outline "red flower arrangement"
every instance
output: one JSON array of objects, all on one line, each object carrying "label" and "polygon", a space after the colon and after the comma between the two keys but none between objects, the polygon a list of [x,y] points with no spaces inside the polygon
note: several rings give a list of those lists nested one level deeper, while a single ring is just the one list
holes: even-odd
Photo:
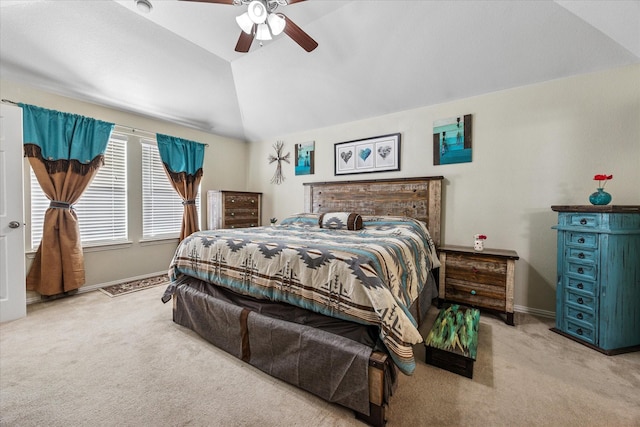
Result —
[{"label": "red flower arrangement", "polygon": [[599,181],[599,185],[598,188],[603,189],[607,181],[612,179],[613,177],[613,175],[600,174],[596,174],[593,179]]}]

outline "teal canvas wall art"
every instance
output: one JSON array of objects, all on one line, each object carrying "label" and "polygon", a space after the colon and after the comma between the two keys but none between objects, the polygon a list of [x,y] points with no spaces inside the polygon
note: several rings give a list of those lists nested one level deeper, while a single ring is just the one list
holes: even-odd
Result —
[{"label": "teal canvas wall art", "polygon": [[472,114],[434,121],[433,127],[433,143],[434,165],[438,165],[471,162],[472,160]]},{"label": "teal canvas wall art", "polygon": [[305,143],[295,144],[295,175],[305,175],[314,174],[314,152],[315,142],[307,142]]}]

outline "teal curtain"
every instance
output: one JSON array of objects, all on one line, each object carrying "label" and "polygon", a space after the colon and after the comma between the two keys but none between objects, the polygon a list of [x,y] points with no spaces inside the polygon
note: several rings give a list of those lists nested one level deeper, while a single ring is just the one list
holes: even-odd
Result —
[{"label": "teal curtain", "polygon": [[57,295],[74,291],[85,283],[84,260],[77,217],[73,207],[95,176],[99,168],[104,163],[104,155],[114,124],[78,115],[51,110],[25,104],[20,104],[23,110],[23,127],[24,151],[43,191],[50,201],[50,206],[45,213],[42,239],[27,277],[27,289],[36,291],[45,296]]},{"label": "teal curtain", "polygon": [[23,109],[23,127],[24,141],[39,146],[43,158],[49,161],[66,160],[76,160],[83,164],[87,164],[97,157],[105,152],[114,124],[78,115],[45,109],[40,107],[24,104],[19,104]]},{"label": "teal curtain", "polygon": [[203,172],[202,168],[204,157],[205,145],[197,142],[157,133],[157,140],[159,153],[168,177],[173,187],[183,199],[184,210],[180,236],[180,241],[198,229],[198,214],[195,203],[196,196]]},{"label": "teal curtain", "polygon": [[201,143],[167,135],[157,134],[157,141],[161,159],[169,171],[175,173],[185,173],[191,176],[201,173],[204,159],[205,145]]}]

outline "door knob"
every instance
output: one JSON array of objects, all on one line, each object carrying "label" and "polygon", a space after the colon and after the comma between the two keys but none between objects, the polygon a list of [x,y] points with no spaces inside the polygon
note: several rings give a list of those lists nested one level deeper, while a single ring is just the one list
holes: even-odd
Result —
[{"label": "door knob", "polygon": [[20,227],[20,223],[17,221],[12,221],[8,223],[9,228],[18,228]]}]

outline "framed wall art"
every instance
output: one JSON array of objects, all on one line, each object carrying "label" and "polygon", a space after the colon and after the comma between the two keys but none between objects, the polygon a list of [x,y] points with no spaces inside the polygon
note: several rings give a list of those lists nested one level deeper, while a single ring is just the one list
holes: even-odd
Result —
[{"label": "framed wall art", "polygon": [[370,138],[337,143],[334,146],[335,153],[334,168],[335,175],[396,171],[400,170],[400,159],[401,137],[400,133],[394,133]]},{"label": "framed wall art", "polygon": [[434,165],[439,165],[470,162],[472,161],[472,114],[454,117],[435,121],[433,125],[433,151]]},{"label": "framed wall art", "polygon": [[305,175],[314,174],[315,142],[310,142],[295,144],[295,175]]}]

